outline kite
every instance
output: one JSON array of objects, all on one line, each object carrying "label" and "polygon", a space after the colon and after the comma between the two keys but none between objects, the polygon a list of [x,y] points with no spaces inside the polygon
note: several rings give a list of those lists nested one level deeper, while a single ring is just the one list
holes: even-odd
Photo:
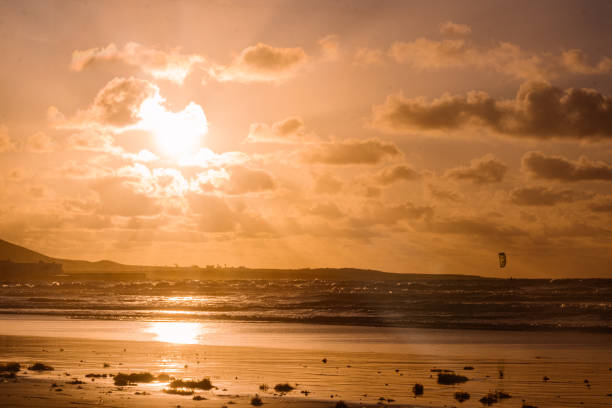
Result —
[{"label": "kite", "polygon": [[506,254],[503,252],[498,253],[499,259],[500,268],[504,268],[506,266],[507,260]]}]

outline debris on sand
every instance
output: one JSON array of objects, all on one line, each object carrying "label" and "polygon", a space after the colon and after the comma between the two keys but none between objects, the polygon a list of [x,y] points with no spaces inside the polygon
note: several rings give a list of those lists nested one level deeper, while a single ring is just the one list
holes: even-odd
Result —
[{"label": "debris on sand", "polygon": [[151,373],[147,372],[140,373],[133,373],[129,374],[119,373],[114,377],[114,384],[118,386],[134,385],[137,383],[149,383],[155,380],[155,377]]},{"label": "debris on sand", "polygon": [[66,383],[69,384],[74,385],[78,385],[85,384],[84,382],[75,378],[71,381]]},{"label": "debris on sand", "polygon": [[522,400],[522,403],[521,408],[539,408],[536,406],[534,406],[526,404],[525,400]]},{"label": "debris on sand", "polygon": [[85,377],[90,378],[105,378],[109,375],[105,374],[101,374],[89,373],[90,374],[86,374]]},{"label": "debris on sand", "polygon": [[266,391],[270,388],[269,387],[267,384],[261,384],[259,387],[260,390],[265,392]]},{"label": "debris on sand", "polygon": [[255,406],[259,406],[263,405],[263,402],[261,398],[256,394],[251,400],[251,405]]},{"label": "debris on sand", "polygon": [[479,401],[485,405],[489,406],[502,400],[505,399],[511,398],[511,395],[502,391],[496,391],[493,393],[489,393],[485,396],[480,399]]},{"label": "debris on sand", "polygon": [[15,362],[11,362],[4,364],[0,364],[0,372],[5,372],[16,373],[20,371],[21,367],[19,363]]},{"label": "debris on sand", "polygon": [[170,376],[169,375],[164,373],[161,373],[156,377],[157,381],[163,382],[167,382],[174,378]]},{"label": "debris on sand", "polygon": [[466,366],[462,369],[467,370],[474,370],[474,367],[472,366]]},{"label": "debris on sand", "polygon": [[443,373],[438,373],[438,377],[437,382],[438,384],[449,385],[453,385],[459,383],[463,383],[468,381],[468,378],[464,376],[455,374],[454,372],[450,372],[450,373],[445,372]]},{"label": "debris on sand", "polygon": [[29,367],[28,366],[28,370],[35,371],[52,371],[55,369],[52,367],[39,362],[36,362],[36,363]]},{"label": "debris on sand", "polygon": [[163,392],[169,394],[185,396],[189,396],[194,394],[194,391],[190,390],[186,390],[168,389],[163,389]]},{"label": "debris on sand", "polygon": [[465,401],[470,399],[470,394],[466,392],[465,392],[457,391],[459,392],[455,392],[454,397],[457,401],[461,403]]},{"label": "debris on sand", "polygon": [[205,390],[209,390],[214,387],[211,383],[210,378],[205,378],[199,381],[184,381],[180,379],[175,380],[170,383],[169,386],[174,389],[179,388],[200,389]]},{"label": "debris on sand", "polygon": [[287,383],[283,383],[285,384],[277,384],[274,388],[276,392],[285,393],[292,391],[294,388],[294,387]]},{"label": "debris on sand", "polygon": [[416,383],[413,387],[413,392],[415,396],[422,395],[423,395],[424,391],[424,387],[422,384]]},{"label": "debris on sand", "polygon": [[348,406],[345,402],[341,400],[336,403],[335,408],[348,408]]},{"label": "debris on sand", "polygon": [[550,380],[551,379],[547,376],[544,376],[543,379],[544,382],[546,382]]},{"label": "debris on sand", "polygon": [[323,358],[321,361],[324,363],[327,363],[328,359],[327,361],[327,358]]},{"label": "debris on sand", "polygon": [[207,399],[199,395],[195,395],[192,399],[198,401],[206,400]]}]

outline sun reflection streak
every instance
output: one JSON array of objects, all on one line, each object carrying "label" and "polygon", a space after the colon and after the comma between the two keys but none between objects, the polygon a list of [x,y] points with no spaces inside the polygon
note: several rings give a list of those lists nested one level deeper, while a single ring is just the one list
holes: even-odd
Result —
[{"label": "sun reflection streak", "polygon": [[179,344],[197,344],[200,337],[209,331],[200,323],[194,322],[152,322],[144,331],[148,333],[151,333],[155,336],[153,340],[164,342]]}]

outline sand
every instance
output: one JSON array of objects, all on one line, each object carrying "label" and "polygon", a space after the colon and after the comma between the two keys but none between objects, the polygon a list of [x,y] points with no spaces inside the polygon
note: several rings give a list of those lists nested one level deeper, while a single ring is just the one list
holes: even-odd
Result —
[{"label": "sand", "polygon": [[[277,349],[259,347],[213,346],[194,344],[183,345],[152,341],[147,342],[13,336],[0,336],[0,362],[17,361],[23,365],[39,361],[54,367],[54,371],[38,373],[20,372],[16,381],[8,379],[0,384],[0,402],[3,407],[56,407],[79,406],[132,407],[195,407],[250,406],[250,399],[257,393],[263,398],[264,406],[332,407],[341,399],[351,406],[444,406],[483,407],[478,400],[488,392],[503,389],[514,397],[495,406],[520,407],[522,399],[540,408],[574,406],[603,407],[612,405],[612,398],[606,395],[612,391],[612,373],[609,355],[601,355],[600,362],[594,361],[601,348],[589,346],[575,359],[571,359],[576,346],[545,350],[526,349],[525,356],[514,361],[494,359],[487,350],[481,356],[420,354],[376,353],[283,349],[281,343]],[[205,400],[195,401],[190,397],[164,394],[162,390],[168,387],[167,383],[152,383],[133,386],[115,387],[111,378],[92,380],[84,376],[89,373],[107,374],[144,372],[166,373],[177,378],[201,379],[208,376],[216,388],[209,391],[197,391]],[[435,368],[448,369],[469,377],[468,383],[450,386],[437,384]],[[279,383],[289,383],[297,387],[285,396],[274,392],[273,386]],[[471,393],[471,399],[460,404],[452,398],[457,390]],[[424,395],[414,398],[411,387],[417,382],[424,385]],[[269,384],[270,389],[264,392],[259,389],[260,384]],[[85,381],[82,385],[68,383],[74,379]],[[541,381],[545,374],[551,378],[547,383]],[[464,370],[464,366],[473,366],[474,370]],[[499,370],[504,371],[504,378],[499,378]],[[583,383],[588,377],[590,387]]]}]

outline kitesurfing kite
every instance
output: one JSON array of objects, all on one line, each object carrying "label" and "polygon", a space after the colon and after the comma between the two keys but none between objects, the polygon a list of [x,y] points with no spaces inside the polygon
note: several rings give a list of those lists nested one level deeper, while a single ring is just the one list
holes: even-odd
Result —
[{"label": "kitesurfing kite", "polygon": [[506,266],[507,260],[506,254],[503,252],[498,253],[499,259],[500,268],[504,268]]}]

